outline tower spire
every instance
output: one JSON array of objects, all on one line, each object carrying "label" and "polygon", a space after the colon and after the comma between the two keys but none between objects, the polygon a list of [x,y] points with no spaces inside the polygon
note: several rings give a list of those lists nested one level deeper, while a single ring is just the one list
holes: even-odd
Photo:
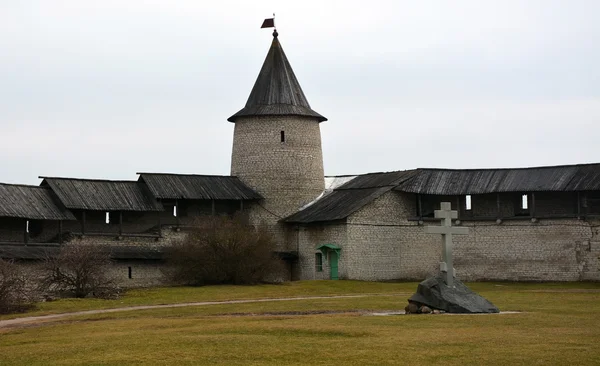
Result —
[{"label": "tower spire", "polygon": [[[278,39],[278,33],[275,29],[271,46],[244,108],[243,108],[227,120],[234,123],[239,117],[266,116],[295,116],[314,117],[318,122],[327,121],[325,117],[313,110],[311,108]],[[264,20],[262,28],[275,28],[274,17]]]},{"label": "tower spire", "polygon": [[[324,178],[320,126],[319,122],[326,121],[325,117],[311,109],[278,39],[278,33],[274,32],[271,46],[244,108],[232,116],[227,120],[235,123],[232,150],[231,175],[236,176],[263,196],[263,200],[250,215],[250,221],[271,223],[278,242],[285,243],[288,238],[284,235],[285,229],[278,220],[296,211],[319,196],[324,191]],[[274,27],[274,19],[266,19],[262,27]]]}]

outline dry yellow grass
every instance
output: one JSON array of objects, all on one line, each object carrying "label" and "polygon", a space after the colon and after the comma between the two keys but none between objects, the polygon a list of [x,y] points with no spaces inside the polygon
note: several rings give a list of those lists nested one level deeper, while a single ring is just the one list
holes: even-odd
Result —
[{"label": "dry yellow grass", "polygon": [[[600,285],[591,283],[565,284],[470,284],[503,310],[518,310],[524,313],[492,315],[417,315],[377,317],[352,313],[294,316],[290,315],[265,316],[259,314],[298,311],[339,311],[359,309],[399,309],[404,306],[406,295],[395,295],[406,284],[378,284],[360,283],[362,292],[380,293],[380,296],[221,305],[102,314],[52,322],[39,326],[3,330],[0,334],[0,365],[64,364],[108,364],[113,365],[132,364],[289,365],[328,365],[332,364],[355,365],[441,364],[452,365],[488,364],[525,365],[572,364],[600,364]],[[287,296],[314,295],[314,287],[322,288],[331,284],[307,282],[295,285],[298,291],[291,291]],[[223,286],[220,300],[234,295]],[[267,287],[266,296],[254,292],[255,298],[272,297]],[[353,284],[341,282],[330,286],[344,287]]]},{"label": "dry yellow grass", "polygon": [[291,297],[346,295],[371,293],[386,294],[400,293],[409,294],[415,290],[417,283],[383,283],[359,281],[296,281],[275,285],[237,286],[228,285],[197,287],[169,287],[131,290],[126,292],[120,299],[114,300],[90,299],[63,299],[56,301],[38,304],[35,310],[22,314],[0,315],[0,320],[20,317],[88,310],[117,308],[130,306],[170,304],[210,301],[217,301],[247,299]]}]

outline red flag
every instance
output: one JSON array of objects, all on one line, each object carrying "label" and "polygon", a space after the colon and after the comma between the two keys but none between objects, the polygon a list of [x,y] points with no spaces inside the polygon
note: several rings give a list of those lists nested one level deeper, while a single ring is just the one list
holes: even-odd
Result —
[{"label": "red flag", "polygon": [[262,28],[271,28],[275,26],[274,23],[274,18],[269,18],[265,19],[261,27]]}]

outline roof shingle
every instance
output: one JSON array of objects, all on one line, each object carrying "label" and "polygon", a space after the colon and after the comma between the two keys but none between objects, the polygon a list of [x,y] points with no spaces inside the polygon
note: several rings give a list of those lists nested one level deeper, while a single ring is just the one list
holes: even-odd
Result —
[{"label": "roof shingle", "polygon": [[294,223],[308,223],[341,220],[349,216],[383,194],[389,191],[398,184],[411,177],[415,171],[394,171],[396,172],[376,173],[372,173],[358,176],[352,179],[348,182],[333,190],[333,192],[324,196],[298,212],[291,215],[284,219],[285,222]]},{"label": "roof shingle", "polygon": [[75,209],[105,211],[163,211],[162,205],[156,200],[142,183],[135,181],[120,181],[100,180],[67,178],[43,177],[42,185],[47,185],[52,189],[64,206],[70,209]]},{"label": "roof shingle", "polygon": [[151,173],[138,173],[140,176],[140,182],[144,182],[148,187],[151,193],[158,199],[200,199],[204,200],[208,199],[221,200],[254,200],[263,198],[259,194],[246,185],[235,176],[217,176],[195,175]]},{"label": "roof shingle", "polygon": [[227,121],[234,122],[240,117],[275,115],[290,115],[311,117],[316,118],[320,122],[328,120],[323,116],[311,109],[306,97],[278,40],[276,33],[274,33],[274,39],[253,88],[247,101],[245,107],[232,116]]},{"label": "roof shingle", "polygon": [[11,217],[42,220],[75,220],[73,214],[60,204],[50,189],[44,187],[23,185],[5,184],[0,184],[0,217]]},{"label": "roof shingle", "polygon": [[501,169],[477,169],[461,170],[439,169],[417,169],[413,178],[398,185],[395,190],[413,193],[440,195],[454,195],[477,194],[505,192],[573,191],[600,190],[600,164],[585,164],[583,165],[571,165],[525,168]]}]

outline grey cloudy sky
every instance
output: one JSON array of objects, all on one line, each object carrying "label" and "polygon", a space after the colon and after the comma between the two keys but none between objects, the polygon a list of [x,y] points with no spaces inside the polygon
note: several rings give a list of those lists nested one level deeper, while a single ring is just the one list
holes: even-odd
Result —
[{"label": "grey cloudy sky", "polygon": [[326,174],[335,175],[429,167],[457,168],[538,166],[600,161],[600,1],[506,1],[280,1],[112,1],[26,1],[0,0],[0,182],[37,184],[39,175],[118,179],[135,179],[138,171],[214,174],[229,174],[233,125],[225,119],[243,107],[270,45],[272,31],[258,29],[263,19],[276,12],[281,42],[313,109],[330,119],[321,125]]}]

